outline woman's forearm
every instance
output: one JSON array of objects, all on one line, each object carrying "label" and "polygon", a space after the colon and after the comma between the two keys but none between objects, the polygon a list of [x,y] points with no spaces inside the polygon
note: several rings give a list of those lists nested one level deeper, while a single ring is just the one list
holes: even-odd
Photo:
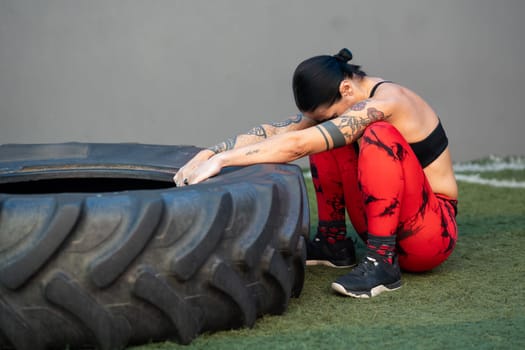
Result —
[{"label": "woman's forearm", "polygon": [[284,134],[275,136],[259,143],[235,149],[220,153],[212,157],[207,161],[202,163],[184,178],[179,177],[175,179],[178,186],[198,183],[218,174],[222,168],[229,166],[244,166],[261,163],[286,163],[294,160],[306,155],[304,146],[305,144],[298,135],[301,132],[291,132]]},{"label": "woman's forearm", "polygon": [[216,154],[258,143],[277,135],[292,131],[299,130],[309,127],[315,124],[312,120],[305,117],[300,113],[295,116],[290,117],[284,121],[267,124],[262,124],[251,129],[245,133],[231,137],[226,140],[208,148]]},{"label": "woman's forearm", "polygon": [[313,153],[322,152],[324,146],[321,135],[313,127],[305,130],[290,132],[275,136],[259,143],[231,150],[214,156],[219,163],[221,167],[232,166],[242,166],[260,163],[287,163],[298,159]]}]

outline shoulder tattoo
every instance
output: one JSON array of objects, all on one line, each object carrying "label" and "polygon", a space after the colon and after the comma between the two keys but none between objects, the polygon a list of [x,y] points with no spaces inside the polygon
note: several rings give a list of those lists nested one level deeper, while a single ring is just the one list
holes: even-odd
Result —
[{"label": "shoulder tattoo", "polygon": [[366,99],[365,101],[361,101],[353,105],[350,109],[353,111],[360,111],[364,109],[367,103]]}]

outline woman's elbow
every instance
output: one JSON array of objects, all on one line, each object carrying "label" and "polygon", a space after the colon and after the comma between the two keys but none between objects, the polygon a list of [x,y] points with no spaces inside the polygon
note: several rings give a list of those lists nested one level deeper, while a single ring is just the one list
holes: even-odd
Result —
[{"label": "woman's elbow", "polygon": [[305,142],[304,138],[302,138],[298,135],[294,135],[296,133],[289,133],[293,135],[289,135],[288,136],[284,146],[281,150],[286,154],[287,161],[293,161],[297,159],[301,158],[310,154],[309,150],[309,146],[308,142]]}]

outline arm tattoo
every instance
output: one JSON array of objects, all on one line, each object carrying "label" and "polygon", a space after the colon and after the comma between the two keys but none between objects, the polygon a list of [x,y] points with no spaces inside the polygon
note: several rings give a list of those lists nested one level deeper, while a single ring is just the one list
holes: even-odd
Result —
[{"label": "arm tattoo", "polygon": [[254,150],[250,150],[245,153],[246,156],[258,153],[259,151],[259,149],[252,149]]},{"label": "arm tattoo", "polygon": [[321,133],[325,141],[326,145],[326,150],[329,150],[330,149],[328,139],[323,129],[318,125],[314,127],[317,128]]},{"label": "arm tattoo", "polygon": [[375,121],[384,120],[390,116],[385,116],[383,112],[372,107],[367,109],[367,118],[358,118],[354,116],[344,115],[339,118],[335,122],[340,131],[344,130],[343,133],[344,137],[353,141],[357,140],[361,135],[366,127]]},{"label": "arm tattoo", "polygon": [[265,130],[264,127],[260,126],[257,126],[247,132],[247,135],[253,135],[264,138],[265,140],[267,137],[267,135]]},{"label": "arm tattoo", "polygon": [[[262,125],[258,125],[260,126],[255,127],[248,131],[245,135],[251,135],[259,137],[266,139],[269,137],[268,132],[271,136],[276,133],[276,132],[271,129],[267,129]],[[300,113],[295,116],[286,120],[281,122],[274,122],[268,125],[274,128],[284,128],[292,124],[296,124],[301,122],[304,116]]]},{"label": "arm tattoo", "polygon": [[208,148],[208,149],[212,151],[216,154],[229,150],[233,149],[235,146],[237,137],[235,136],[233,137],[227,139],[227,140],[216,145]]},{"label": "arm tattoo", "polygon": [[286,127],[294,123],[295,124],[301,122],[303,115],[300,113],[298,113],[295,117],[289,118],[286,120],[281,122],[277,122],[271,123],[272,126],[277,128]]},{"label": "arm tattoo", "polygon": [[346,145],[346,141],[344,136],[342,132],[340,130],[333,122],[329,121],[322,124],[328,134],[331,136],[334,148],[340,147]]}]

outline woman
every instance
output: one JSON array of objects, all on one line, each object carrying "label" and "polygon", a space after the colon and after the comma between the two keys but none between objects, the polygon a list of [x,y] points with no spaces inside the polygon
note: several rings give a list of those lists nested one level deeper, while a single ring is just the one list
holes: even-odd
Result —
[{"label": "woman", "polygon": [[366,75],[359,66],[347,63],[353,58],[349,50],[344,49],[334,56],[316,56],[301,62],[294,72],[293,89],[296,104],[301,113],[281,123],[265,124],[199,153],[175,175],[174,180],[178,186],[198,183],[217,174],[226,166],[239,166],[269,162],[289,162],[311,154],[312,173],[320,208],[330,205],[338,215],[321,218],[317,237],[309,244],[308,259],[313,262],[331,262],[334,266],[353,265],[354,249],[350,240],[345,238],[344,213],[340,207],[346,207],[353,226],[366,244],[366,255],[352,271],[338,278],[332,285],[333,290],[344,295],[362,298],[401,288],[401,268],[410,271],[425,271],[433,269],[447,259],[455,246],[457,235],[456,217],[458,192],[446,135],[436,114],[424,100],[412,91],[395,83]]}]

